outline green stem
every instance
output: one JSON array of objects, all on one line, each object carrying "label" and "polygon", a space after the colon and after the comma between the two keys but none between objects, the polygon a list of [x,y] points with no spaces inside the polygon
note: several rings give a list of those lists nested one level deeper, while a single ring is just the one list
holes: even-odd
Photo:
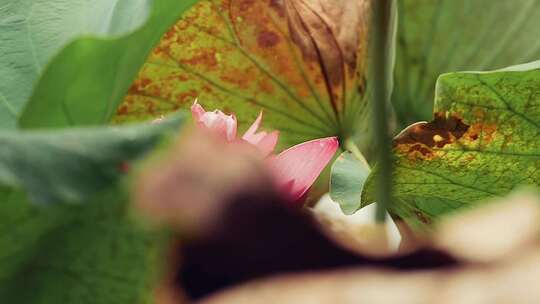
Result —
[{"label": "green stem", "polygon": [[357,160],[363,163],[369,168],[370,167],[368,162],[363,155],[360,150],[357,146],[352,139],[347,139],[345,143],[345,148],[354,155]]},{"label": "green stem", "polygon": [[391,139],[388,126],[388,109],[391,87],[389,79],[391,79],[391,59],[393,55],[391,47],[393,38],[392,16],[394,0],[372,0],[373,9],[372,24],[371,55],[373,60],[371,63],[371,70],[373,89],[373,98],[371,102],[373,114],[372,127],[376,136],[375,140],[378,162],[378,174],[375,176],[377,188],[376,195],[377,206],[376,219],[379,222],[384,222],[386,218],[386,212],[392,201],[392,153]]}]

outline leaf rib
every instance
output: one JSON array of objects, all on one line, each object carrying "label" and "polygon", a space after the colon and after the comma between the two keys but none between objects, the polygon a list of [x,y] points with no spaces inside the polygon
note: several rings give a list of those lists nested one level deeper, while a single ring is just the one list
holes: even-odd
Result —
[{"label": "leaf rib", "polygon": [[[257,105],[274,112],[286,117],[304,126],[318,130],[324,134],[326,130],[319,127],[319,126],[310,124],[309,122],[302,120],[294,116],[287,112],[271,106],[261,102],[255,98],[251,97],[247,97],[233,91],[219,84],[213,80],[194,70],[189,68],[177,61],[169,55],[169,58],[174,62],[176,66],[164,65],[171,68],[178,68],[207,82],[218,89],[227,94],[231,96],[239,98]],[[159,63],[153,62],[148,62],[148,64],[157,65],[163,65]]]},{"label": "leaf rib", "polygon": [[3,94],[0,91],[0,99],[1,103],[8,112],[9,114],[15,118],[17,118],[18,117],[17,112],[14,107],[10,104]]},{"label": "leaf rib", "polygon": [[[316,118],[321,124],[322,128],[327,128],[325,120],[317,113],[305,105],[303,101],[294,93],[276,76],[268,70],[252,56],[243,48],[234,27],[230,22],[229,18],[226,18],[218,9],[217,11],[218,15],[222,18],[223,22],[227,24],[227,28],[232,36],[234,37],[234,42],[232,45],[247,59],[273,82],[286,94],[301,108],[309,114]],[[332,130],[326,130],[325,134],[330,132]],[[228,39],[223,41],[228,42]]]},{"label": "leaf rib", "polygon": [[271,15],[270,19],[273,24],[283,37],[286,37],[286,42],[295,63],[296,67],[300,73],[303,80],[306,85],[309,89],[310,93],[317,103],[321,110],[325,114],[329,121],[332,121],[335,125],[337,127],[338,122],[336,117],[331,115],[326,108],[323,103],[322,99],[317,92],[313,84],[309,79],[303,65],[301,63],[300,59],[295,51],[291,40],[281,28],[277,24],[277,23]]},{"label": "leaf rib", "polygon": [[397,164],[396,168],[421,172],[425,174],[434,176],[447,181],[457,186],[486,194],[490,196],[499,196],[499,194],[483,189],[464,184],[455,181],[441,174],[438,174],[432,171],[422,170],[424,169],[411,167],[401,165]]},{"label": "leaf rib", "polygon": [[520,112],[516,110],[512,107],[510,102],[497,90],[490,84],[481,79],[480,75],[477,74],[476,77],[480,83],[481,83],[485,86],[494,94],[495,94],[498,99],[505,105],[507,110],[514,114],[535,127],[539,130],[540,130],[540,124],[537,122],[533,120],[523,113]]}]

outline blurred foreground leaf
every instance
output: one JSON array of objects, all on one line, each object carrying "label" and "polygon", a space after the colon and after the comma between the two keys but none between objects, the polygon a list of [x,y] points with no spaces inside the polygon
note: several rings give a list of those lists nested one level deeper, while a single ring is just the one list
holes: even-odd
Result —
[{"label": "blurred foreground leaf", "polygon": [[111,185],[111,190],[103,193],[87,204],[40,206],[29,203],[21,192],[10,190],[0,191],[0,289],[0,302],[5,303],[38,304],[53,304],[57,303],[76,304],[84,303],[101,304],[149,303],[159,266],[160,253],[165,235],[159,232],[149,232],[142,228],[129,216],[127,198],[118,189]]},{"label": "blurred foreground leaf", "polygon": [[158,231],[150,231],[141,226],[131,216],[129,200],[122,177],[126,176],[131,161],[141,158],[157,144],[165,134],[177,131],[183,121],[183,116],[158,123],[119,127],[73,129],[58,131],[3,131],[0,136],[0,242],[0,302],[37,304],[74,303],[149,303],[160,266],[163,246],[166,234]]},{"label": "blurred foreground leaf", "polygon": [[37,203],[80,202],[109,187],[120,177],[126,174],[127,167],[131,161],[141,157],[151,149],[165,133],[177,131],[183,121],[183,117],[177,117],[170,120],[165,120],[159,124],[143,124],[123,127],[77,128],[59,131],[5,131],[0,133],[0,186],[25,190],[30,200]]}]

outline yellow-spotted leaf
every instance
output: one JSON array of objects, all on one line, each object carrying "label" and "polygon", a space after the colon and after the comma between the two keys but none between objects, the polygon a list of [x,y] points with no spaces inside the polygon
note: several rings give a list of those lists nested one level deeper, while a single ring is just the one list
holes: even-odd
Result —
[{"label": "yellow-spotted leaf", "polygon": [[291,144],[311,138],[333,135],[349,136],[352,132],[352,125],[359,121],[364,109],[369,0],[348,1],[342,0],[307,1],[303,0],[280,1],[244,0],[216,0],[212,1],[201,1],[186,13],[182,19],[166,33],[141,70],[123,103],[118,109],[115,121],[120,122],[156,117],[180,109],[188,109],[196,99],[208,110],[218,109],[237,114],[241,130],[254,120],[260,111],[264,110],[264,126],[282,131],[282,144]]},{"label": "yellow-spotted leaf", "polygon": [[[491,72],[464,72],[445,74],[439,78],[435,95],[435,118],[430,122],[421,122],[408,127],[394,139],[395,168],[394,175],[394,201],[390,211],[416,226],[430,224],[442,216],[460,209],[468,208],[488,198],[505,195],[518,186],[527,185],[540,185],[540,61]],[[371,177],[367,181],[362,194],[362,206],[374,201],[375,186]],[[376,168],[371,174],[377,174]]]}]

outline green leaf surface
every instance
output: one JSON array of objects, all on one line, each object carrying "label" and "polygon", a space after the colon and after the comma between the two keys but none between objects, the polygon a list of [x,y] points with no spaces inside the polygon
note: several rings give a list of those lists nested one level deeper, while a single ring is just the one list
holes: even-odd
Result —
[{"label": "green leaf surface", "polygon": [[540,41],[537,36],[540,25],[540,0],[398,0],[399,8],[399,22],[394,93],[393,98],[398,120],[402,129],[413,122],[430,119],[432,109],[433,94],[437,77],[446,72],[491,70],[540,59]]},{"label": "green leaf surface", "polygon": [[162,265],[159,260],[163,251],[166,238],[166,233],[148,231],[130,217],[125,195],[111,184],[111,188],[86,204],[74,205],[55,204],[50,206],[41,206],[29,203],[21,192],[14,190],[0,190],[0,294],[0,302],[5,303],[36,304],[81,304],[85,303],[100,304],[151,303],[152,291]]},{"label": "green leaf surface", "polygon": [[350,152],[343,152],[336,160],[332,166],[331,172],[330,195],[331,199],[340,205],[342,211],[346,214],[352,214],[360,208],[361,202],[361,195],[364,184],[371,170],[366,162],[360,161]]},{"label": "green leaf surface", "polygon": [[25,190],[30,200],[37,203],[80,202],[107,188],[120,177],[126,174],[125,170],[131,161],[141,157],[153,147],[165,133],[177,131],[184,120],[182,115],[173,119],[165,120],[159,124],[143,124],[131,126],[119,127],[74,128],[58,131],[0,131],[0,186]]},{"label": "green leaf surface", "polygon": [[[109,122],[119,104],[127,92],[130,84],[153,47],[157,44],[161,36],[196,0],[157,0],[153,1],[147,22],[134,32],[119,37],[117,28],[124,28],[126,24],[138,18],[141,13],[133,14],[128,12],[138,6],[149,7],[147,3],[141,0],[133,1],[119,1],[115,9],[105,10],[113,30],[103,37],[80,37],[70,43],[55,56],[44,69],[29,101],[19,119],[20,127],[27,128],[62,127],[74,125],[99,125]],[[86,12],[88,16],[84,18],[77,18],[77,13],[68,17],[76,20],[83,20],[95,18],[97,23],[103,25],[104,14]],[[87,6],[93,6],[95,2],[86,1],[88,5],[76,6],[78,10],[84,11]],[[54,16],[60,13],[59,6],[55,6]]]},{"label": "green leaf surface", "polygon": [[113,37],[127,33],[135,29],[145,22],[150,12],[151,0],[4,0],[0,6],[0,128],[16,128],[17,118],[30,97],[33,87],[46,67],[51,58],[76,37],[87,36]]},{"label": "green leaf surface", "polygon": [[[540,64],[538,60],[532,63],[491,72],[462,72],[443,75],[438,79],[435,102],[435,119],[428,123],[418,123],[410,126],[394,139],[395,166],[394,179],[394,204],[392,212],[416,224],[429,224],[441,216],[459,209],[468,207],[485,198],[503,196],[519,185],[540,185]],[[372,175],[368,179],[362,195],[363,206],[373,201],[374,187]]]},{"label": "green leaf surface", "polygon": [[157,277],[163,265],[161,259],[167,238],[166,233],[145,228],[133,218],[124,178],[132,162],[142,157],[166,135],[177,131],[183,121],[183,115],[157,124],[143,124],[119,127],[77,128],[57,131],[0,131],[0,230],[0,303],[52,304],[57,303],[104,303],[150,303]]},{"label": "green leaf surface", "polygon": [[124,102],[118,110],[115,121],[120,122],[147,119],[182,108],[188,110],[196,98],[208,110],[219,109],[229,113],[234,112],[238,118],[241,130],[245,130],[255,119],[260,111],[264,110],[264,126],[281,132],[281,143],[287,146],[309,139],[335,135],[341,135],[344,139],[353,133],[352,125],[366,121],[360,118],[365,111],[367,30],[367,0],[337,2],[323,1],[333,8],[318,12],[319,6],[307,1],[265,1],[209,0],[201,2],[188,11],[176,25],[166,33],[141,70]]}]

